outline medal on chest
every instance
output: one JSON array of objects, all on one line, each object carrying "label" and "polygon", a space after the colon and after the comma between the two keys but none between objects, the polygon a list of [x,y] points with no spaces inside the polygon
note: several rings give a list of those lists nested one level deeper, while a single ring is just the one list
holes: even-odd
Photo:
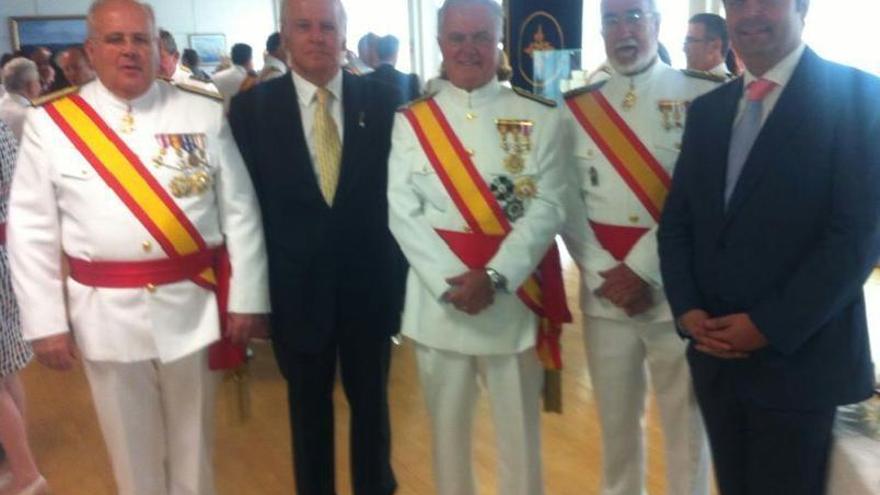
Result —
[{"label": "medal on chest", "polygon": [[158,168],[168,168],[179,172],[168,182],[168,188],[174,197],[179,198],[202,195],[211,187],[213,180],[207,169],[208,163],[205,148],[205,134],[159,134],[154,136],[159,144],[159,151],[153,159],[153,164]]}]

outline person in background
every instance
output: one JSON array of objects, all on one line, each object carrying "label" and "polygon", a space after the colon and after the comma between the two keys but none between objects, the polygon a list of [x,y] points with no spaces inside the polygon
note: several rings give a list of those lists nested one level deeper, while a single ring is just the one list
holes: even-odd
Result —
[{"label": "person in background", "polygon": [[217,73],[212,76],[212,81],[223,97],[224,103],[224,109],[228,110],[229,104],[232,98],[240,92],[248,90],[259,82],[259,78],[253,69],[253,56],[252,49],[249,45],[242,43],[237,43],[233,45],[230,53],[232,66]]},{"label": "person in background", "polygon": [[[99,81],[81,87],[77,94],[60,96],[29,112],[10,195],[8,241],[11,271],[22,318],[22,331],[41,363],[56,370],[68,370],[80,361],[86,375],[120,495],[214,495],[212,463],[214,399],[219,374],[208,368],[227,364],[209,359],[209,348],[223,335],[231,345],[244,345],[252,335],[265,335],[269,310],[267,268],[260,213],[251,183],[226,123],[220,101],[176,87],[156,77],[158,62],[157,28],[151,6],[138,0],[95,0],[88,9],[86,49]],[[70,265],[65,279],[62,258]]]},{"label": "person in background", "polygon": [[69,83],[75,86],[81,86],[95,79],[96,76],[84,50],[81,45],[77,45],[62,50],[56,57],[57,64],[61,69],[65,77]]},{"label": "person in background", "polygon": [[728,70],[725,62],[730,50],[730,42],[725,20],[719,15],[708,13],[701,13],[693,16],[689,21],[687,34],[684,41],[684,50],[687,61],[687,69],[714,75],[722,82],[732,78],[732,74]]},{"label": "person in background", "polygon": [[190,78],[199,80],[203,82],[210,82],[210,76],[200,67],[201,63],[200,57],[197,51],[191,48],[185,48],[181,54],[180,59],[180,68],[187,70],[190,74]]},{"label": "person in background", "polygon": [[405,263],[388,229],[388,211],[385,193],[391,127],[395,109],[394,89],[340,69],[340,55],[345,46],[346,18],[341,0],[284,0],[281,35],[292,69],[288,75],[262,83],[232,99],[228,121],[253,179],[262,208],[268,245],[272,302],[272,342],[279,367],[287,383],[297,494],[333,495],[335,491],[334,417],[333,392],[338,370],[350,410],[350,475],[354,495],[390,495],[398,487],[391,465],[391,437],[387,389],[392,337],[399,331]]},{"label": "person in background", "polygon": [[29,445],[26,424],[26,401],[24,388],[18,374],[34,357],[30,346],[22,337],[19,310],[10,281],[9,264],[5,242],[5,227],[9,199],[8,194],[12,180],[16,156],[16,140],[9,127],[0,120],[0,230],[0,297],[0,442],[3,446],[12,477],[11,483],[6,486],[3,492],[12,495],[48,495],[48,484],[39,471]]},{"label": "person in background", "polygon": [[732,45],[747,67],[744,76],[692,102],[679,160],[659,228],[659,251],[665,288],[681,332],[691,340],[687,354],[697,395],[709,436],[720,495],[824,494],[836,407],[870,398],[874,382],[862,287],[880,257],[880,78],[822,59],[802,41],[809,0],[724,0]]},{"label": "person in background", "polygon": [[259,74],[259,80],[262,82],[270,80],[285,74],[289,70],[286,63],[287,57],[282,44],[281,36],[279,32],[274,32],[266,39],[266,52],[264,56],[264,65]]},{"label": "person in background", "polygon": [[40,78],[37,65],[32,61],[22,56],[11,60],[2,68],[2,81],[7,93],[0,100],[0,120],[4,121],[12,131],[17,141],[21,141],[25,118],[27,111],[31,106],[33,101],[40,97],[41,91]]},{"label": "person in background", "polygon": [[398,91],[398,104],[406,103],[420,96],[420,85],[418,76],[414,74],[406,74],[395,69],[399,48],[399,40],[391,34],[378,39],[376,46],[376,52],[378,63],[374,70],[364,76],[391,86]]},{"label": "person in background", "polygon": [[[50,49],[43,46],[32,48],[27,57],[37,65],[40,81],[41,90],[40,94],[45,95],[59,89],[55,86],[57,77],[57,73],[52,64],[52,53]],[[63,83],[62,87],[67,85]]]},{"label": "person in background", "polygon": [[677,333],[662,287],[655,235],[670,176],[674,169],[690,102],[719,85],[706,77],[674,69],[659,60],[657,39],[662,19],[654,0],[603,0],[600,4],[602,32],[606,54],[613,71],[606,81],[567,92],[564,118],[573,142],[572,164],[577,173],[577,201],[572,202],[563,236],[581,270],[581,307],[584,314],[583,334],[589,372],[600,420],[603,450],[601,495],[628,495],[645,493],[645,407],[649,381],[658,405],[663,432],[668,494],[705,495],[709,493],[709,451],[685,356],[686,345]]},{"label": "person in background", "polygon": [[222,97],[216,87],[210,79],[201,78],[196,76],[190,69],[181,63],[181,56],[174,36],[168,31],[163,29],[159,29],[159,67],[157,76],[170,82],[176,85],[183,85],[189,88],[196,88],[202,90],[209,96],[215,96]]},{"label": "person in background", "polygon": [[371,32],[361,37],[357,45],[358,54],[346,49],[344,55],[344,69],[349,72],[355,75],[365,75],[371,72],[377,63],[376,60],[375,46],[379,36]]},{"label": "person in background", "polygon": [[[543,373],[535,342],[550,354],[552,337],[538,331],[541,319],[533,309],[536,303],[518,289],[538,283],[545,296],[540,303],[554,326],[567,317],[555,250],[554,237],[564,221],[563,195],[566,187],[560,124],[554,102],[503,86],[498,78],[503,12],[495,0],[446,0],[438,12],[439,42],[446,78],[433,80],[434,93],[403,108],[396,118],[389,167],[390,228],[410,263],[402,334],[414,341],[420,379],[431,421],[435,486],[438,495],[472,495],[476,493],[472,456],[472,422],[481,382],[486,386],[492,409],[498,456],[498,493],[505,495],[540,495],[543,491],[539,411]],[[451,185],[450,176],[467,179]],[[448,129],[438,134],[430,129]]]}]

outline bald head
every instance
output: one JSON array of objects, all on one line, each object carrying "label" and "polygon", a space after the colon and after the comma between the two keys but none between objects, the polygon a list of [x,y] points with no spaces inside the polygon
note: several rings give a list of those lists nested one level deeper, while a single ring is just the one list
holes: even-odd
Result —
[{"label": "bald head", "polygon": [[89,36],[84,47],[101,83],[115,95],[123,99],[133,99],[146,93],[156,78],[159,63],[157,33],[152,9],[148,5],[136,0],[96,0],[90,8],[88,14]]}]

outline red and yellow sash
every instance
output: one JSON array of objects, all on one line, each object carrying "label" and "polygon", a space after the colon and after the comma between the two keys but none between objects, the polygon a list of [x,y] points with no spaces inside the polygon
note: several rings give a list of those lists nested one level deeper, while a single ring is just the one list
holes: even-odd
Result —
[{"label": "red and yellow sash", "polygon": [[[472,232],[466,233],[437,230],[439,234],[466,266],[473,269],[484,268],[497,251],[505,237],[512,231],[512,227],[495,198],[437,104],[432,98],[411,104],[404,112],[416,134],[425,153]],[[517,291],[517,295],[540,319],[536,347],[545,369],[561,370],[560,338],[562,323],[572,321],[566,303],[558,251],[554,242],[534,272]]]},{"label": "red and yellow sash", "polygon": [[656,221],[659,221],[660,215],[671,185],[671,177],[606,99],[598,89],[569,98],[565,101],[577,120]]},{"label": "red and yellow sash", "polygon": [[[193,256],[210,250],[201,234],[136,155],[104,121],[89,104],[77,95],[72,95],[47,103],[44,107],[48,114],[83,156],[155,239],[170,260],[188,260]],[[221,310],[221,327],[225,324],[226,296],[228,292],[228,259],[220,255],[219,261],[191,278],[196,284],[217,292],[219,306]],[[211,369],[224,369],[236,367],[244,362],[244,349],[232,345],[228,341],[222,340],[210,348]],[[138,284],[138,280],[132,280],[132,284]]]}]

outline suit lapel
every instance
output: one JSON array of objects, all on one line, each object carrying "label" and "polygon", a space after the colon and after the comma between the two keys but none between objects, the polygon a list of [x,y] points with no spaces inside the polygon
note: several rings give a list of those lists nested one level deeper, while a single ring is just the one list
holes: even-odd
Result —
[{"label": "suit lapel", "polygon": [[750,194],[770,167],[783,166],[787,161],[784,157],[788,150],[787,142],[804,121],[803,108],[804,102],[815,101],[810,95],[811,75],[815,55],[808,49],[806,49],[789,81],[761,130],[750,152],[735,188],[727,209],[727,218],[728,222],[737,214]]},{"label": "suit lapel", "polygon": [[720,219],[724,218],[725,214],[724,194],[727,163],[733,124],[738,110],[738,104],[743,92],[743,79],[739,78],[723,88],[718,94],[717,101],[713,107],[718,109],[712,115],[711,120],[706,131],[706,135],[724,137],[720,142],[724,144],[720,146],[712,144],[708,152],[710,157],[705,166],[714,168],[705,176],[713,178],[710,188],[712,212]]},{"label": "suit lapel", "polygon": [[343,95],[342,99],[344,128],[343,142],[340,167],[340,176],[334,204],[357,182],[357,178],[361,168],[359,164],[364,162],[355,155],[370,147],[360,144],[369,123],[365,107],[366,100],[363,96],[363,85],[355,77],[343,71]]},{"label": "suit lapel", "polygon": [[287,186],[292,190],[297,192],[296,196],[324,203],[315,174],[311,158],[306,141],[298,99],[297,93],[289,72],[273,89],[267,101],[265,113],[270,121],[268,127],[269,131],[275,135],[271,141],[280,147],[279,159],[276,163],[278,168],[278,180],[291,179]]}]

